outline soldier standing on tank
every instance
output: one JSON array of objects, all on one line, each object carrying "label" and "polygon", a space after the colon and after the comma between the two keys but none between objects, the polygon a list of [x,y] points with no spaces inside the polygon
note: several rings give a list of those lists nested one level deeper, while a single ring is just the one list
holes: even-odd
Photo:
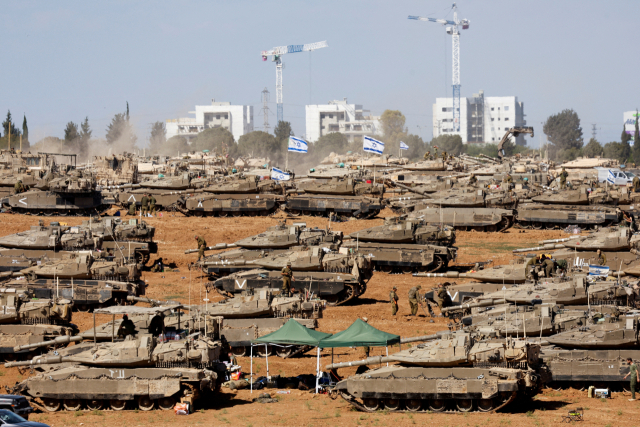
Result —
[{"label": "soldier standing on tank", "polygon": [[14,193],[17,194],[23,193],[25,190],[25,189],[21,180],[18,180],[14,186]]},{"label": "soldier standing on tank", "polygon": [[635,401],[635,390],[637,382],[640,382],[640,377],[638,373],[637,367],[631,358],[627,358],[627,362],[629,365],[629,373],[623,377],[623,380],[630,376],[630,383],[631,399],[628,401]]},{"label": "soldier standing on tank", "polygon": [[423,155],[424,160],[433,160],[432,155],[431,157],[430,151],[427,151],[424,155],[424,157]]},{"label": "soldier standing on tank", "polygon": [[392,316],[393,315],[394,317],[397,313],[398,309],[398,301],[399,299],[396,292],[397,288],[395,285],[389,295],[390,299]]},{"label": "soldier standing on tank", "polygon": [[624,218],[627,225],[632,233],[634,233],[639,230],[638,229],[637,225],[634,218],[633,214],[629,214],[625,212],[623,212]]},{"label": "soldier standing on tank", "polygon": [[125,337],[129,335],[135,335],[136,331],[134,323],[129,319],[127,314],[124,314],[122,318],[123,319],[118,330],[118,331],[117,335],[120,336]]},{"label": "soldier standing on tank", "polygon": [[598,249],[597,252],[597,265],[601,266],[605,266],[607,262],[607,260],[606,256],[602,253],[600,249]]},{"label": "soldier standing on tank", "polygon": [[291,269],[291,262],[287,262],[286,267],[282,269],[281,274],[283,276],[282,287],[282,295],[287,297],[290,296],[291,281],[294,280],[293,273]]},{"label": "soldier standing on tank", "polygon": [[132,201],[129,206],[128,213],[128,215],[135,216],[137,211],[136,202],[134,201]]},{"label": "soldier standing on tank", "polygon": [[204,238],[200,237],[196,234],[195,239],[196,241],[197,239],[198,251],[199,256],[197,261],[200,261],[201,258],[204,258],[204,254],[206,247],[207,249],[207,244]]},{"label": "soldier standing on tank", "polygon": [[566,182],[568,175],[568,174],[563,166],[560,175],[559,173],[560,181],[560,188],[562,189],[566,189]]},{"label": "soldier standing on tank", "polygon": [[512,175],[511,177],[510,173],[507,173],[504,179],[504,183],[506,183],[506,185],[507,189],[511,189],[512,184],[513,180]]},{"label": "soldier standing on tank", "polygon": [[634,193],[636,193],[640,192],[640,179],[638,176],[634,176],[634,177],[632,181],[632,188]]},{"label": "soldier standing on tank", "polygon": [[411,316],[417,316],[418,306],[419,291],[421,288],[420,284],[419,286],[413,287],[408,291],[408,296],[411,309]]},{"label": "soldier standing on tank", "polygon": [[469,178],[469,184],[471,185],[475,185],[477,182],[478,181],[476,175],[472,173]]},{"label": "soldier standing on tank", "polygon": [[552,259],[548,258],[544,260],[543,264],[542,264],[545,271],[545,277],[549,278],[552,277],[552,274],[555,268],[555,261]]},{"label": "soldier standing on tank", "polygon": [[445,160],[446,162],[447,156],[447,152],[445,151],[443,151],[441,155],[444,163]]},{"label": "soldier standing on tank", "polygon": [[152,193],[149,198],[149,203],[150,211],[151,215],[156,216],[156,199]]},{"label": "soldier standing on tank", "polygon": [[142,198],[141,201],[141,213],[143,217],[146,217],[149,207],[148,209],[149,203],[149,198],[147,193],[145,193]]}]

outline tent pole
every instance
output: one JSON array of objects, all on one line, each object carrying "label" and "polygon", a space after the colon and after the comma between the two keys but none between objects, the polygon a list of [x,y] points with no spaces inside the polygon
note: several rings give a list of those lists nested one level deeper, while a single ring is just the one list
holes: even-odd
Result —
[{"label": "tent pole", "polygon": [[269,373],[268,356],[268,348],[266,342],[265,345],[265,354],[266,364],[267,376],[267,380],[271,379],[270,378]]},{"label": "tent pole", "polygon": [[331,351],[331,362],[333,365],[334,361],[334,349],[332,346]]},{"label": "tent pole", "polygon": [[[386,355],[388,358],[388,346],[386,346]],[[387,363],[387,368],[389,365],[387,361]]]},{"label": "tent pole", "polygon": [[251,384],[250,382],[251,390],[251,394],[253,390],[253,360],[252,353],[253,355],[252,348],[253,350],[253,345],[251,342],[250,347],[250,357],[251,373],[250,377],[251,379]]},{"label": "tent pole", "polygon": [[320,355],[320,348],[318,345],[317,350],[317,359],[316,378],[316,386],[315,393],[318,394],[319,382],[319,373]]}]

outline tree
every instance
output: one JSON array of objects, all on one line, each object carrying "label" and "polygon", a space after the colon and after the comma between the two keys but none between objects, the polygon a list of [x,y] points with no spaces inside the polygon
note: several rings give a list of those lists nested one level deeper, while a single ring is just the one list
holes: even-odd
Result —
[{"label": "tree", "polygon": [[64,138],[65,144],[71,149],[77,148],[76,145],[80,139],[80,135],[78,125],[73,122],[68,122],[66,127],[64,131]]},{"label": "tree", "polygon": [[294,135],[291,126],[290,122],[280,121],[274,130],[275,137],[277,144],[272,153],[268,156],[277,164],[283,161],[285,155],[288,148],[288,138]]},{"label": "tree", "polygon": [[159,148],[158,154],[175,156],[179,153],[184,153],[189,151],[189,145],[187,141],[184,137],[176,135],[168,139],[164,145]]},{"label": "tree", "polygon": [[621,136],[621,142],[626,143],[624,142],[628,143],[632,137],[630,136],[632,135],[628,134],[625,128],[625,124],[623,124],[623,130]]},{"label": "tree", "polygon": [[88,116],[87,115],[81,125],[80,139],[83,145],[87,145],[92,135],[92,131],[89,124],[88,120]]},{"label": "tree", "polygon": [[274,159],[274,154],[279,147],[279,144],[275,136],[262,131],[254,131],[241,136],[238,142],[238,150],[239,154],[244,156],[267,157]]},{"label": "tree", "polygon": [[107,129],[106,137],[108,144],[113,144],[117,142],[122,144],[126,147],[129,148],[134,146],[137,140],[134,130],[129,120],[129,106],[127,101],[126,113],[116,113]]},{"label": "tree", "polygon": [[404,142],[409,146],[408,150],[402,152],[403,157],[407,157],[411,160],[422,160],[426,149],[426,144],[420,136],[412,134],[403,136],[402,141]]},{"label": "tree", "polygon": [[595,138],[591,138],[588,143],[588,144],[583,147],[582,152],[583,156],[593,158],[593,157],[602,156],[603,148],[599,142]]},{"label": "tree", "polygon": [[165,144],[167,142],[166,137],[166,129],[164,121],[156,121],[152,126],[149,139],[150,143],[150,148],[151,152],[158,153]]},{"label": "tree", "polygon": [[337,132],[333,132],[322,136],[313,144],[313,155],[317,161],[320,161],[332,152],[339,154],[344,154],[350,147],[348,139],[344,134]]},{"label": "tree", "polygon": [[383,133],[383,139],[386,145],[384,149],[388,149],[390,153],[398,153],[400,140],[403,140],[407,135],[407,131],[405,127],[406,119],[404,115],[399,110],[385,110],[381,116],[380,121]]},{"label": "tree", "polygon": [[464,147],[462,141],[461,135],[450,135],[444,134],[432,139],[429,145],[430,145],[429,152],[430,150],[433,155],[435,147],[438,147],[439,153],[445,151],[450,154],[458,155],[464,151]]},{"label": "tree", "polygon": [[616,159],[623,163],[627,161],[631,153],[631,148],[628,142],[618,142],[614,141],[604,145],[603,149],[604,157],[609,158]]},{"label": "tree", "polygon": [[543,127],[543,131],[547,136],[548,140],[552,143],[555,150],[564,150],[572,148],[580,149],[583,145],[582,130],[580,126],[580,120],[576,112],[571,109],[565,109],[560,113],[550,116],[545,123]]},{"label": "tree", "polygon": [[215,128],[208,128],[198,134],[191,143],[191,150],[198,151],[207,150],[214,151],[219,154],[228,154],[234,158],[237,154],[237,145],[232,134],[227,129],[220,127]]},{"label": "tree", "polygon": [[9,109],[5,120],[2,124],[3,129],[3,133],[5,137],[10,133],[11,133],[11,138],[13,142],[14,138],[20,135],[20,130],[16,128],[14,123],[12,121],[12,117]]}]

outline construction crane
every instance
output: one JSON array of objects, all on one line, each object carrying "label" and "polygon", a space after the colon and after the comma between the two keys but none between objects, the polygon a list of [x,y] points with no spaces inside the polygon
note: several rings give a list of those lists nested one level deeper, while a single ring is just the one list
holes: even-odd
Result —
[{"label": "construction crane", "polygon": [[268,56],[272,56],[272,61],[276,63],[276,92],[277,114],[277,122],[283,121],[283,113],[282,74],[283,64],[281,58],[282,54],[312,51],[329,46],[325,40],[321,42],[301,45],[292,45],[276,47],[270,50],[264,51],[261,53],[263,61],[267,61]]},{"label": "construction crane", "polygon": [[453,11],[453,20],[426,18],[418,16],[409,16],[407,19],[439,23],[443,25],[447,25],[446,30],[447,34],[452,35],[452,74],[453,96],[453,132],[460,132],[460,43],[460,35],[459,26],[464,30],[469,29],[470,21],[466,19],[459,20],[457,14],[457,7],[455,2],[452,7]]}]

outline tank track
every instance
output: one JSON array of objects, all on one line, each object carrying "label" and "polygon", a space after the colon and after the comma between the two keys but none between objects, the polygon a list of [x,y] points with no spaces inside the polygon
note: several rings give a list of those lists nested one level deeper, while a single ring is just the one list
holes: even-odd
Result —
[{"label": "tank track", "polygon": [[[400,404],[397,409],[393,409],[386,406],[380,401],[380,407],[385,406],[384,409],[395,413],[433,413],[431,412],[445,413],[483,412],[490,413],[500,410],[515,400],[517,396],[517,392],[512,392],[508,399],[504,400],[501,404],[491,410],[483,411],[478,409],[476,405],[470,411],[463,411],[450,408],[450,405],[442,410],[436,411],[427,408],[426,402],[423,398],[421,407],[416,410],[401,409],[402,407],[402,400],[400,400]],[[369,413],[378,411],[381,408],[372,409],[357,401],[354,397],[343,392],[340,392],[340,396],[358,410],[364,412],[369,412]],[[454,402],[458,399],[443,399],[450,403]]]},{"label": "tank track", "polygon": [[106,205],[102,205],[94,208],[86,209],[79,209],[75,210],[65,209],[28,209],[12,207],[10,212],[24,215],[47,216],[88,216],[105,211],[110,206]]}]

